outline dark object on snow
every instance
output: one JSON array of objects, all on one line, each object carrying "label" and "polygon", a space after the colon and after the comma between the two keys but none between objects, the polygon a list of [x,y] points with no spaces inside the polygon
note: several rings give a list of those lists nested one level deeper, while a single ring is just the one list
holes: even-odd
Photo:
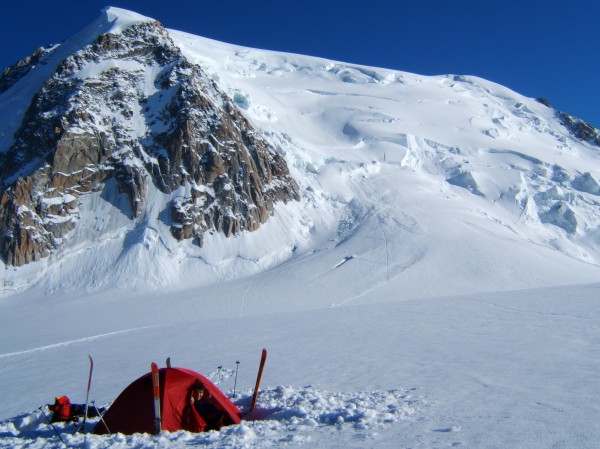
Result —
[{"label": "dark object on snow", "polygon": [[[209,400],[222,416],[221,422],[212,424],[219,427],[234,424],[239,424],[241,419],[241,412],[227,397],[220,389],[202,375],[190,370],[179,368],[161,368],[159,372],[160,400],[162,427],[163,431],[185,430],[199,432],[211,428],[203,418],[199,415],[190,402],[192,389],[196,381],[200,382],[210,395]],[[137,433],[154,433],[154,400],[151,373],[147,373],[133,382],[120,394],[94,429],[92,433],[103,434],[112,433],[132,434]]]},{"label": "dark object on snow", "polygon": [[[71,404],[71,416],[77,417],[77,418],[85,416],[85,404]],[[97,406],[92,408],[88,407],[87,414],[87,418],[101,417],[106,410],[106,408],[102,407],[98,408]]]},{"label": "dark object on snow", "polygon": [[66,396],[56,396],[54,404],[47,404],[49,410],[53,412],[51,422],[72,421],[71,415],[71,411],[72,405],[69,398]]},{"label": "dark object on snow", "polygon": [[[56,396],[54,404],[48,404],[47,406],[53,413],[51,422],[76,422],[85,415],[85,404],[71,404],[70,399],[66,396]],[[105,408],[96,408],[92,409],[88,409],[87,417],[99,417],[105,410]]]},{"label": "dark object on snow", "polygon": [[553,107],[549,101],[545,98],[542,97],[538,98],[537,97],[536,101],[544,105],[549,108],[552,108],[553,110]]}]

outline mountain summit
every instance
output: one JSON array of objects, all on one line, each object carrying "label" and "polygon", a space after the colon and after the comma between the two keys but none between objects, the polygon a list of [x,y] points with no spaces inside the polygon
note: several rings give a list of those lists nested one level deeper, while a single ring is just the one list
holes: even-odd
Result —
[{"label": "mountain summit", "polygon": [[504,87],[476,77],[453,75],[429,77],[302,56],[237,47],[165,28],[157,21],[123,10],[109,7],[97,21],[60,45],[42,48],[5,70],[0,78],[0,243],[5,291],[29,287],[37,281],[46,290],[115,285],[202,285],[259,273],[288,261],[310,282],[303,283],[304,295],[331,282],[342,282],[348,292],[362,296],[351,279],[367,275],[375,288],[401,289],[407,297],[597,280],[600,260],[600,133],[588,124],[551,108],[548,101],[526,98]]},{"label": "mountain summit", "polygon": [[[0,179],[4,189],[0,214],[0,252],[6,264],[17,266],[41,259],[61,247],[79,221],[81,195],[99,192],[133,220],[147,220],[149,184],[169,198],[166,222],[176,240],[193,239],[201,246],[203,234],[208,231],[220,232],[227,236],[257,229],[274,210],[274,203],[299,199],[298,186],[289,174],[285,161],[256,131],[230,100],[199,67],[188,62],[159,22],[111,8],[104,12],[104,21],[98,21],[98,36],[84,40],[77,50],[61,61],[33,97],[14,136],[14,141],[1,155]],[[7,97],[22,83],[28,83],[39,65],[51,64],[59,48],[41,49],[6,71],[0,81]],[[127,205],[118,199],[121,194],[127,195]]]}]

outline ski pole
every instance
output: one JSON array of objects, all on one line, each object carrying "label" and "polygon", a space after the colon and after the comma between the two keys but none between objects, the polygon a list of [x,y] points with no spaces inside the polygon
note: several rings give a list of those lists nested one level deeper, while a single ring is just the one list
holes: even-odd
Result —
[{"label": "ski pole", "polygon": [[43,409],[43,406],[41,406],[40,405],[39,410],[41,410],[49,426],[50,425],[51,426],[55,433],[63,444],[64,444],[64,446],[68,448],[69,447],[63,439],[58,431],[52,423],[50,419],[48,417]]},{"label": "ski pole", "polygon": [[236,370],[235,374],[234,387],[233,396],[235,399],[236,395],[236,388],[237,382],[238,370],[240,362],[238,361],[236,361]]},{"label": "ski pole", "polygon": [[106,412],[106,410],[104,413],[100,413],[99,409],[96,406],[95,401],[92,401],[91,403],[100,419],[104,425],[106,429],[109,434],[111,433],[108,426],[103,417]]}]

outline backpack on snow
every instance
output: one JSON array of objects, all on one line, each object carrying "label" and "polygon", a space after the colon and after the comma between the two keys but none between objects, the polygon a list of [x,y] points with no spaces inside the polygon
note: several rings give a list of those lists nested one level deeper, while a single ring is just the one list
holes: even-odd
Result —
[{"label": "backpack on snow", "polygon": [[73,419],[71,415],[71,404],[70,399],[66,396],[56,396],[54,404],[48,404],[48,408],[53,412],[52,422],[67,421],[72,421]]},{"label": "backpack on snow", "polygon": [[[53,412],[53,414],[51,422],[58,422],[62,421],[67,422],[76,422],[85,415],[85,404],[72,404],[67,396],[56,396],[54,404],[47,404],[49,410]],[[107,409],[103,407],[97,408],[96,406],[88,408],[87,418],[100,417]]]}]

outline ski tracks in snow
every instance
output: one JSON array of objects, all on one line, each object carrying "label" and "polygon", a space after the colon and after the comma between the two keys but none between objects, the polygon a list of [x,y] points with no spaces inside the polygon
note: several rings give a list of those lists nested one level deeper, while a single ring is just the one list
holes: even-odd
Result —
[{"label": "ski tracks in snow", "polygon": [[253,277],[250,281],[250,282],[243,295],[241,308],[240,312],[240,316],[243,316],[244,314],[246,302],[246,300],[248,293],[252,287],[255,278]]},{"label": "ski tracks in snow", "polygon": [[0,359],[24,355],[44,351],[67,347],[68,346],[95,340],[108,337],[115,336],[151,328],[156,326],[147,326],[143,327],[123,330],[106,333],[67,341],[38,347],[4,354],[0,354]]}]

